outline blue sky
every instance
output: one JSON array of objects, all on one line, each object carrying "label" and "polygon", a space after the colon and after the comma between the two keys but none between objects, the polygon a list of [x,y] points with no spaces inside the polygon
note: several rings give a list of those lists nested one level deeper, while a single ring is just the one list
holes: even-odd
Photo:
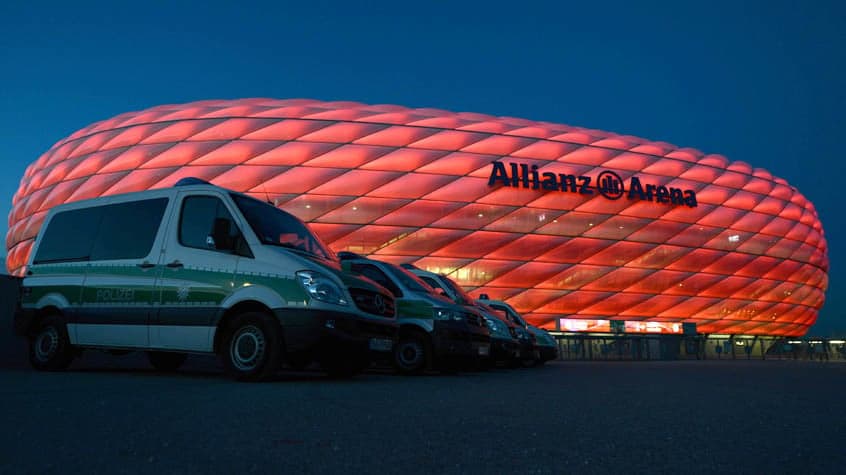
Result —
[{"label": "blue sky", "polygon": [[846,101],[846,2],[717,1],[707,2],[530,2],[309,2],[99,2],[3,2],[0,11],[0,211],[5,217],[25,167],[58,140],[94,121],[160,104],[213,98],[292,97],[384,103],[513,116],[607,130],[688,146],[767,169],[799,188],[818,208],[828,241],[831,267],[828,301],[812,334],[846,333],[846,261],[838,244],[846,238],[846,221],[841,210],[844,161],[841,157]]}]

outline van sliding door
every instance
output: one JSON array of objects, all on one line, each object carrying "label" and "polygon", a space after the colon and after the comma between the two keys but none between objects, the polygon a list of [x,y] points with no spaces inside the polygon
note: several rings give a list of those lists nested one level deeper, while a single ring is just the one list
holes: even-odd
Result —
[{"label": "van sliding door", "polygon": [[168,201],[166,197],[106,205],[91,209],[100,213],[96,236],[93,242],[82,292],[81,304],[75,320],[77,344],[84,345],[135,348],[146,348],[149,343],[148,321],[152,312],[153,294],[160,269],[154,264],[159,258],[156,245],[158,232]]}]

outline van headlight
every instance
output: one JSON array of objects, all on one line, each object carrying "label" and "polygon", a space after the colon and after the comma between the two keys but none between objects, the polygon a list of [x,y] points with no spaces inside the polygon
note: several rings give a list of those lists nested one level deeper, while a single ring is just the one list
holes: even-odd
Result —
[{"label": "van headlight", "polygon": [[303,270],[296,272],[296,275],[302,285],[309,295],[317,300],[338,305],[348,305],[348,301],[344,296],[344,292],[335,282],[325,275],[312,271]]},{"label": "van headlight", "polygon": [[433,308],[433,318],[436,320],[454,320],[458,321],[462,320],[462,316],[460,312],[459,312],[444,308]]},{"label": "van headlight", "polygon": [[492,318],[485,317],[486,324],[490,331],[500,336],[504,336],[508,337],[509,335],[504,324]]}]

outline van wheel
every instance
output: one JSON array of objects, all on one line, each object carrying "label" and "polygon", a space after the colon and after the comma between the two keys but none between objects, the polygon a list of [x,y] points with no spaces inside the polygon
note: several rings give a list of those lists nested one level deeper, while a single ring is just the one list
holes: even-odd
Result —
[{"label": "van wheel", "polygon": [[422,336],[415,334],[401,336],[399,342],[395,345],[394,352],[394,364],[396,368],[400,373],[410,375],[415,374],[421,374],[427,367],[431,359],[431,351],[427,341]]},{"label": "van wheel", "polygon": [[150,363],[154,368],[160,371],[169,372],[175,371],[180,368],[187,358],[187,354],[183,353],[165,352],[151,351],[146,353]]},{"label": "van wheel", "polygon": [[219,350],[226,372],[234,379],[240,381],[263,381],[274,375],[279,367],[282,341],[280,328],[276,322],[266,314],[258,312],[247,312],[234,318],[230,325],[225,339]]},{"label": "van wheel", "polygon": [[29,349],[29,360],[34,369],[45,371],[58,371],[66,369],[72,361],[74,356],[74,350],[70,343],[65,322],[63,318],[57,315],[52,315],[46,317],[39,322],[36,332],[31,335]]}]

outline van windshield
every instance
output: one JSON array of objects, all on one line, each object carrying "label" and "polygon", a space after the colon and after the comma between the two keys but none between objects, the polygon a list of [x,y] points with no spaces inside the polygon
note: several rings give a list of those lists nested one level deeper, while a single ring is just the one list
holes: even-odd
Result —
[{"label": "van windshield", "polygon": [[333,261],[337,260],[333,252],[296,217],[269,204],[243,195],[233,194],[231,196],[260,241],[264,244],[288,248],[310,254],[325,259]]},{"label": "van windshield", "polygon": [[453,281],[446,276],[442,276],[442,280],[452,291],[456,296],[456,300],[458,304],[465,305],[474,305],[473,299],[461,288]]},{"label": "van windshield", "polygon": [[431,286],[407,270],[395,265],[387,265],[386,267],[393,277],[402,282],[405,287],[412,291],[432,294],[436,292]]}]

